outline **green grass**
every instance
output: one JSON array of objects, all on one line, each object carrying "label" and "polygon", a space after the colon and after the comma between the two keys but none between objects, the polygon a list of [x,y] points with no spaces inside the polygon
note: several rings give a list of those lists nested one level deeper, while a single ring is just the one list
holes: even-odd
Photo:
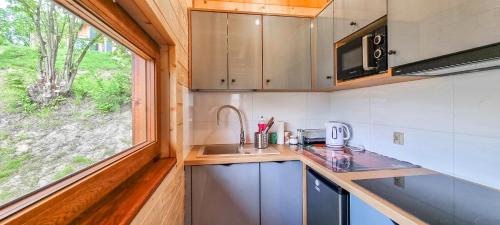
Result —
[{"label": "green grass", "polygon": [[93,160],[88,158],[84,156],[78,155],[80,156],[77,156],[73,157],[72,162],[72,163],[82,165],[89,165],[94,163],[94,161]]},{"label": "green grass", "polygon": [[74,167],[70,165],[65,166],[62,170],[61,170],[57,172],[54,176],[54,180],[58,180],[64,177],[65,177],[70,174],[74,173],[76,171]]},{"label": "green grass", "polygon": [[[108,112],[119,111],[121,106],[130,102],[131,90],[131,56],[120,54],[104,53],[93,51],[89,51],[80,65],[79,72],[72,86],[72,91],[77,103],[86,98],[90,98],[95,104],[97,110],[101,112]],[[37,78],[36,68],[38,55],[36,49],[28,47],[5,45],[0,47],[0,70],[4,70],[0,75],[0,79],[4,79],[5,87],[0,87],[0,96],[2,100],[6,105],[5,110],[9,112],[15,112],[38,113],[42,119],[50,115],[55,106],[64,101],[64,98],[57,99],[50,106],[40,107],[31,101],[27,92],[27,86],[35,82]],[[66,49],[60,49],[58,55],[56,66],[61,72],[63,66]]]},{"label": "green grass", "polygon": [[30,154],[25,154],[17,156],[15,154],[15,149],[13,148],[0,148],[0,181],[4,179],[5,178],[9,177],[20,169],[23,165],[26,160],[30,158]]}]

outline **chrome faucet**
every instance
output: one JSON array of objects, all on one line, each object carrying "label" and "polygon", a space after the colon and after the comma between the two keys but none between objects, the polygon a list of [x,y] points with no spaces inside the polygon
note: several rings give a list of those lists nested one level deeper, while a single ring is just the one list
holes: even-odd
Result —
[{"label": "chrome faucet", "polygon": [[242,119],[241,113],[236,107],[229,105],[224,105],[220,107],[219,108],[217,112],[217,125],[219,125],[220,119],[220,112],[225,108],[233,109],[237,114],[239,119],[240,125],[240,147],[242,147],[245,143],[245,136]]}]

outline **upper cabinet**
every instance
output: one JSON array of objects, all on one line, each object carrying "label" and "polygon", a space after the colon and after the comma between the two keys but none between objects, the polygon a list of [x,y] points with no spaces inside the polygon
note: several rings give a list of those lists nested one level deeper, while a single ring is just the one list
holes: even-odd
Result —
[{"label": "upper cabinet", "polygon": [[484,0],[480,1],[460,0],[388,0],[388,26],[389,50],[394,50],[395,54],[389,56],[389,66],[393,67],[448,54],[499,42],[500,38],[499,32],[500,28],[500,0]]},{"label": "upper cabinet", "polygon": [[193,11],[191,14],[191,31],[192,61],[192,89],[228,89],[227,72],[227,13],[218,13]]},{"label": "upper cabinet", "polygon": [[[333,0],[334,8],[334,37],[335,43],[369,24],[386,15],[387,15],[387,0]],[[401,2],[408,2],[405,0],[401,0]],[[412,7],[406,6],[410,9]],[[400,4],[404,6],[404,3]]]},{"label": "upper cabinet", "polygon": [[334,85],[333,72],[334,74],[334,60],[333,56],[334,36],[334,20],[333,18],[334,14],[333,5],[331,2],[318,16],[315,20],[315,25],[314,29],[315,35],[314,55],[315,59],[314,60],[316,69],[315,89],[325,89],[332,88]]},{"label": "upper cabinet", "polygon": [[260,15],[234,14],[228,14],[228,73],[229,89],[261,89],[262,85],[262,19]]},{"label": "upper cabinet", "polygon": [[263,76],[264,80],[263,85],[263,89],[298,89],[307,90],[311,89],[311,19],[306,18],[275,16],[263,16]]},{"label": "upper cabinet", "polygon": [[192,89],[220,90],[231,89],[236,90],[257,89],[261,89],[262,85],[262,19],[260,15],[235,14],[193,11],[191,12],[192,54]]}]

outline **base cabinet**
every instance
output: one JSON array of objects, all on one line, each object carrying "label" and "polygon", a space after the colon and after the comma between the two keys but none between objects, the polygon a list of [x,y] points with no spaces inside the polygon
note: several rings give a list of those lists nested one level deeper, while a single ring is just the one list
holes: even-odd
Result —
[{"label": "base cabinet", "polygon": [[245,163],[239,164],[192,166],[186,168],[186,213],[185,224],[190,225],[302,225],[302,163],[298,161],[288,161],[285,162]]},{"label": "base cabinet", "polygon": [[244,164],[216,165],[198,166],[192,166],[191,171],[192,181],[191,185],[192,205],[192,225],[260,225],[259,192],[259,163],[246,163]]},{"label": "base cabinet", "polygon": [[350,225],[365,225],[369,224],[372,225],[393,225],[397,224],[387,217],[375,209],[368,205],[358,198],[351,194],[350,197]]},{"label": "base cabinet", "polygon": [[261,201],[261,225],[302,225],[302,170],[302,163],[299,161],[287,161],[285,162],[273,162],[261,163],[261,189],[260,193]]}]

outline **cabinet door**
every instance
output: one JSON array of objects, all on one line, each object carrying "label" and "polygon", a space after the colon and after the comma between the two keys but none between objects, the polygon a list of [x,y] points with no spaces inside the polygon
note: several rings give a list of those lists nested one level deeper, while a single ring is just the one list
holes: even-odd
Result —
[{"label": "cabinet door", "polygon": [[387,0],[335,0],[333,4],[334,4],[334,38],[336,42],[342,39],[360,29],[382,17],[387,15]]},{"label": "cabinet door", "polygon": [[192,178],[192,225],[259,225],[260,212],[259,207],[259,163],[247,163],[245,164],[217,165],[197,166],[192,166],[191,174]]},{"label": "cabinet door", "polygon": [[368,205],[358,198],[351,194],[350,197],[350,225],[364,225],[368,224],[373,225],[392,225],[396,224],[390,219],[375,209]]},{"label": "cabinet door", "polygon": [[227,89],[227,18],[227,13],[220,13],[191,11],[191,31],[192,67],[192,89]]},{"label": "cabinet door", "polygon": [[302,225],[302,203],[302,163],[299,161],[289,161],[285,162],[275,162],[261,163],[261,225]]},{"label": "cabinet door", "polygon": [[264,78],[263,89],[311,89],[311,27],[311,19],[307,18],[272,16],[263,16],[263,76]]},{"label": "cabinet door", "polygon": [[260,15],[236,14],[228,14],[228,67],[229,89],[261,89],[262,85],[262,20]]},{"label": "cabinet door", "polygon": [[316,19],[316,46],[315,50],[316,72],[316,88],[321,89],[330,88],[334,86],[333,72],[334,70],[333,48],[334,44],[333,37],[334,28],[333,21],[333,5],[331,2],[330,5],[323,10]]},{"label": "cabinet door", "polygon": [[500,42],[500,0],[483,0],[479,1],[463,0],[388,0],[388,42],[390,50],[395,50],[396,54],[389,56],[389,66],[392,67],[440,56],[489,44]]}]

